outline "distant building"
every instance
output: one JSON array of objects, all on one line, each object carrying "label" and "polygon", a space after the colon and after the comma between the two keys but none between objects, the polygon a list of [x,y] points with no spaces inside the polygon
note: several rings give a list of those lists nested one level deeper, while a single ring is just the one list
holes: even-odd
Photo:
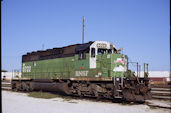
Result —
[{"label": "distant building", "polygon": [[21,77],[21,72],[6,72],[8,71],[5,72],[1,71],[1,80],[11,80],[13,78],[17,78]]},{"label": "distant building", "polygon": [[[152,84],[155,83],[160,83],[158,84],[162,83],[163,84],[168,82],[171,81],[170,71],[149,71],[149,75],[150,81]],[[144,73],[142,70],[140,73],[140,77],[144,77]]]},{"label": "distant building", "polygon": [[1,72],[7,72],[7,70],[1,70]]}]

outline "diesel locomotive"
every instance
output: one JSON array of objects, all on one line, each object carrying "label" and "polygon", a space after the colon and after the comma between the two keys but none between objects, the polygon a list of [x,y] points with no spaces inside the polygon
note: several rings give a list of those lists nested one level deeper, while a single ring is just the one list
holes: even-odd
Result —
[{"label": "diesel locomotive", "polygon": [[144,72],[144,77],[139,77],[132,71],[129,68],[128,56],[122,53],[121,49],[117,49],[114,44],[106,41],[89,41],[91,42],[80,44],[76,44],[63,47],[37,51],[30,52],[22,56],[22,74],[21,78],[12,78],[12,89],[16,91],[46,91],[55,92],[66,95],[85,97],[94,97],[98,99],[103,98],[111,99],[114,101],[119,101],[117,100],[132,102],[143,102],[147,99],[151,98],[149,83],[148,72]]}]

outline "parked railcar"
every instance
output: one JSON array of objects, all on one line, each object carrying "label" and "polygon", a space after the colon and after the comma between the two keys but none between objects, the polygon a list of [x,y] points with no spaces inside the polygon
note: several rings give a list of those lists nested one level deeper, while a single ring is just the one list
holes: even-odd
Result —
[{"label": "parked railcar", "polygon": [[[135,75],[132,71],[128,69],[128,56],[124,54],[117,49],[114,44],[106,41],[92,41],[82,44],[77,44],[59,48],[50,49],[28,53],[22,56],[22,77],[18,79],[12,79],[12,89],[19,91],[32,91],[37,90],[58,92],[67,95],[80,96],[84,96],[100,98],[106,98],[114,100],[119,100],[133,102],[137,101],[140,102],[144,102],[145,99],[151,98],[151,95],[149,85],[149,81],[148,76],[141,78]],[[145,73],[147,76],[148,74],[146,71]]]}]

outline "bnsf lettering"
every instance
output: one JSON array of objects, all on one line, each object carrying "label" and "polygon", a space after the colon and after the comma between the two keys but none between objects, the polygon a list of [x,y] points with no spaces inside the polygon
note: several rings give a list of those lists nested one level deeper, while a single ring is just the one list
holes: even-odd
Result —
[{"label": "bnsf lettering", "polygon": [[88,71],[76,71],[75,74],[75,76],[87,76],[88,75]]}]

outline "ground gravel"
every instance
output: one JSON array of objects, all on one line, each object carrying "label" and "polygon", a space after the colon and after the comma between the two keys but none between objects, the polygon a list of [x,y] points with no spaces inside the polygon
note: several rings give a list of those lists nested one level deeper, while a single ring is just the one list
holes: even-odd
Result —
[{"label": "ground gravel", "polygon": [[8,91],[2,91],[2,113],[170,113],[170,111],[168,110],[162,109],[156,108],[158,109],[153,109],[146,105],[125,105],[116,103],[102,102],[96,102],[88,100],[79,99],[75,99],[67,100],[60,97],[51,99],[44,99],[29,97],[28,98],[27,93],[20,93]]}]

